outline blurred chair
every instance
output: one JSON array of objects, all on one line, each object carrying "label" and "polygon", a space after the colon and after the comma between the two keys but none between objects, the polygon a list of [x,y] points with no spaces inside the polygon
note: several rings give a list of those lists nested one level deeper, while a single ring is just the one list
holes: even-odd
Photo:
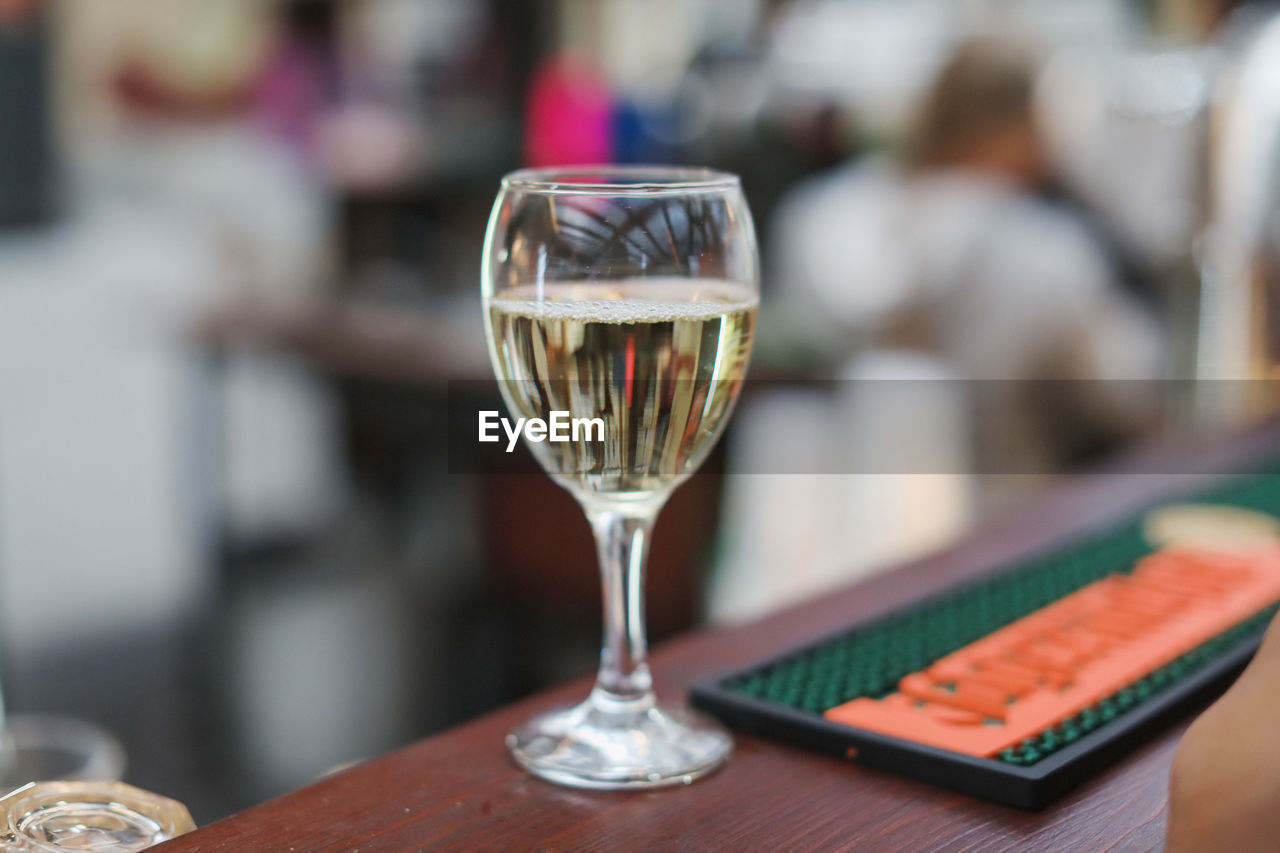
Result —
[{"label": "blurred chair", "polygon": [[3,570],[2,618],[7,655],[20,656],[174,626],[194,613],[209,583],[206,481],[197,463],[200,370],[196,361],[175,338],[148,325],[160,296],[178,283],[198,281],[209,267],[207,246],[183,219],[145,213],[109,204],[96,204],[54,228],[0,236],[0,566]]}]

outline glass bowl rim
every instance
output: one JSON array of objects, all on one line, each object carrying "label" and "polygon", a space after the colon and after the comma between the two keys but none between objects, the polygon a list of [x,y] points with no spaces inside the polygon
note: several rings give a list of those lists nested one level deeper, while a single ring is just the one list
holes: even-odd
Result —
[{"label": "glass bowl rim", "polygon": [[542,194],[597,195],[641,195],[718,192],[740,188],[740,178],[735,174],[706,167],[665,165],[627,165],[604,164],[542,168],[525,168],[513,171],[502,178],[503,189]]}]

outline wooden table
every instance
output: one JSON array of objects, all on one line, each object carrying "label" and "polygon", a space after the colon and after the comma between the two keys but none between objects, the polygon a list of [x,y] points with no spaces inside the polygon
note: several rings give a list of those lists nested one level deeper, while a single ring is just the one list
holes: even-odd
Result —
[{"label": "wooden table", "polygon": [[[723,770],[689,787],[644,793],[582,792],[551,786],[514,769],[506,756],[502,737],[513,725],[541,709],[582,699],[590,683],[584,678],[216,823],[162,846],[164,853],[236,853],[453,850],[939,850],[958,851],[1045,850],[1152,850],[1161,848],[1165,823],[1167,775],[1175,746],[1192,715],[1136,747],[1125,759],[1040,813],[1017,811],[755,737],[737,735],[735,755]],[[1188,452],[1143,454],[1105,473],[1071,479],[1043,498],[942,552],[851,588],[742,627],[709,630],[666,644],[652,658],[661,695],[679,700],[690,682],[709,673],[743,664],[980,573],[993,565],[1074,535],[1158,497],[1193,485],[1200,473],[1229,470],[1277,445],[1280,431],[1275,423],[1239,438]]]}]

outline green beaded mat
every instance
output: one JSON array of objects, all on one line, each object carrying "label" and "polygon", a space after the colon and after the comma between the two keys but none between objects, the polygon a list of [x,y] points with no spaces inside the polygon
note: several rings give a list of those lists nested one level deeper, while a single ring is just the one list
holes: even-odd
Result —
[{"label": "green beaded mat", "polygon": [[[895,690],[902,677],[928,668],[935,661],[1107,575],[1130,572],[1138,560],[1153,551],[1143,535],[1144,511],[1082,539],[1023,560],[993,576],[866,625],[862,625],[765,664],[694,689],[694,703],[737,724],[750,722],[754,712],[781,707],[788,710],[786,724],[793,729],[809,717],[820,721],[823,711],[861,697],[880,698]],[[1200,673],[1231,652],[1239,658],[1242,643],[1256,639],[1277,608],[1273,605],[1079,714],[999,754],[998,761],[1008,767],[1030,769],[1113,721],[1122,720]],[[1245,475],[1232,476],[1212,487],[1180,496],[1176,502],[1219,503],[1280,516],[1280,458]],[[746,716],[737,713],[735,695],[745,700]],[[991,797],[1021,805],[1028,804],[996,794]]]}]

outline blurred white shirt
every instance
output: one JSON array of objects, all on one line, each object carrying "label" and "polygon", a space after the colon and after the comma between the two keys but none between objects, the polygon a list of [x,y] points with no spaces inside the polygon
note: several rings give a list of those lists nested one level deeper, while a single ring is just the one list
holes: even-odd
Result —
[{"label": "blurred white shirt", "polygon": [[776,217],[772,243],[773,278],[782,299],[804,307],[838,347],[851,351],[909,312],[920,316],[931,349],[970,379],[1147,379],[1161,376],[1161,347],[1158,326],[1117,288],[1103,254],[1083,226],[1069,214],[989,178],[961,172],[907,176],[885,159],[868,159],[805,183],[785,200]]},{"label": "blurred white shirt", "polygon": [[1125,436],[1151,424],[1162,397],[1154,381],[1162,377],[1162,346],[1159,325],[1118,288],[1102,251],[1082,224],[1064,210],[981,175],[956,171],[907,176],[887,160],[870,158],[797,188],[778,213],[773,239],[774,280],[782,299],[806,314],[840,359],[881,347],[904,347],[938,357],[956,377],[972,382],[979,424],[973,433],[986,471],[1038,475],[1054,469],[1054,437],[1047,434],[1036,406],[1054,396],[1080,427]]}]

